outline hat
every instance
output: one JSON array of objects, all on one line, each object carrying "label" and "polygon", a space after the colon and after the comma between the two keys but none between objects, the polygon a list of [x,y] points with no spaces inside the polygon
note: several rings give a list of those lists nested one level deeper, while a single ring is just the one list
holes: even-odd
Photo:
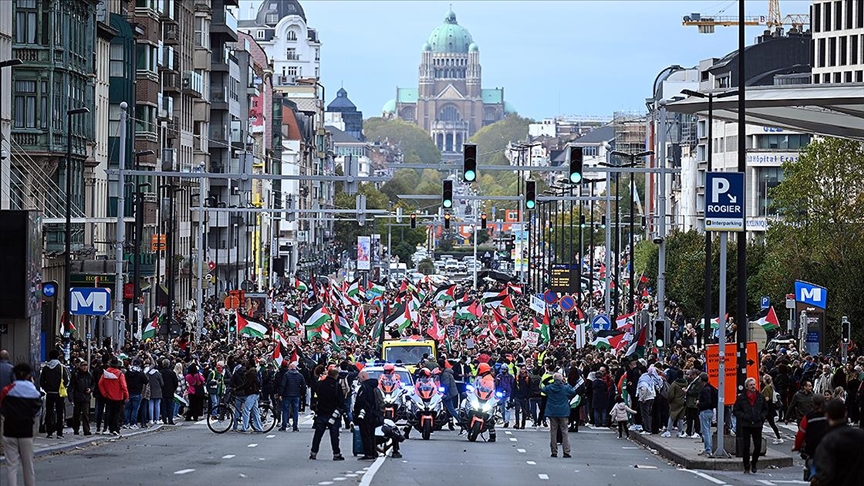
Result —
[{"label": "hat", "polygon": [[647,366],[647,361],[643,358],[641,358],[637,361],[643,366]]}]

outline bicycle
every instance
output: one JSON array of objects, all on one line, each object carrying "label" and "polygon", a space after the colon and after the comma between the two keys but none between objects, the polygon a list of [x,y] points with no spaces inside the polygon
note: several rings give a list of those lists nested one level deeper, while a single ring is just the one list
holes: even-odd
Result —
[{"label": "bicycle", "polygon": [[[213,432],[219,434],[227,432],[235,426],[235,418],[239,418],[242,414],[237,409],[234,404],[235,400],[233,391],[227,390],[220,400],[214,410],[207,415],[207,422],[208,428]],[[258,408],[262,426],[262,431],[265,433],[269,432],[275,427],[276,421],[276,413],[269,401],[269,400],[259,400]]]}]

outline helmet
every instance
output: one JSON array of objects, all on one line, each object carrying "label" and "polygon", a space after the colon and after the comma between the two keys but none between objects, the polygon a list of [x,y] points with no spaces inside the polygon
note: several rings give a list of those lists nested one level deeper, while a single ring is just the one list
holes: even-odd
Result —
[{"label": "helmet", "polygon": [[487,363],[482,363],[478,365],[478,374],[483,374],[488,373],[492,370],[491,369],[490,365]]},{"label": "helmet", "polygon": [[385,373],[392,373],[395,369],[395,368],[394,364],[390,363],[386,363],[383,368]]},{"label": "helmet", "polygon": [[429,369],[425,368],[422,368],[420,374],[425,377],[429,377],[431,376],[431,372]]}]

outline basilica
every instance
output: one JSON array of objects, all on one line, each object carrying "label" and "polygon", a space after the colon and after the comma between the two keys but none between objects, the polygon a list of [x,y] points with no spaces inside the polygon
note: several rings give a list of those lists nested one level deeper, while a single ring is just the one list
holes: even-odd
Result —
[{"label": "basilica", "polygon": [[469,31],[457,22],[455,13],[451,10],[444,19],[444,23],[434,29],[422,48],[418,88],[396,88],[396,98],[389,101],[383,107],[383,116],[408,121],[418,125],[428,132],[445,157],[459,156],[463,144],[482,127],[503,119],[505,115],[515,111],[510,104],[505,102],[503,88],[483,89],[481,82],[482,78],[479,58],[480,52]]}]

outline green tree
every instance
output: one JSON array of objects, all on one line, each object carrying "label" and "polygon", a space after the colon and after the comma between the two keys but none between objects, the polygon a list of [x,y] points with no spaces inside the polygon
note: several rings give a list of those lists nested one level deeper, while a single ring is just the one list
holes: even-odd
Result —
[{"label": "green tree", "polygon": [[859,341],[864,335],[864,326],[858,325],[864,322],[864,308],[860,304],[860,285],[864,278],[864,227],[860,216],[864,213],[864,144],[848,140],[829,138],[812,142],[801,154],[797,162],[783,163],[784,181],[768,193],[772,200],[771,208],[777,211],[782,218],[769,226],[765,261],[757,273],[756,286],[777,303],[792,288],[794,280],[801,279],[826,287],[830,295],[826,315],[829,331],[828,342],[836,342],[841,317],[846,314],[852,323],[853,333]]},{"label": "green tree", "polygon": [[375,117],[364,120],[364,134],[368,140],[374,141],[386,139],[399,144],[402,150],[404,161],[409,162],[415,155],[420,163],[429,164],[440,164],[441,154],[428,133],[415,124],[400,120]]},{"label": "green tree", "polygon": [[430,275],[435,273],[434,263],[431,259],[427,258],[420,261],[417,268],[418,272],[422,273],[425,275]]}]

